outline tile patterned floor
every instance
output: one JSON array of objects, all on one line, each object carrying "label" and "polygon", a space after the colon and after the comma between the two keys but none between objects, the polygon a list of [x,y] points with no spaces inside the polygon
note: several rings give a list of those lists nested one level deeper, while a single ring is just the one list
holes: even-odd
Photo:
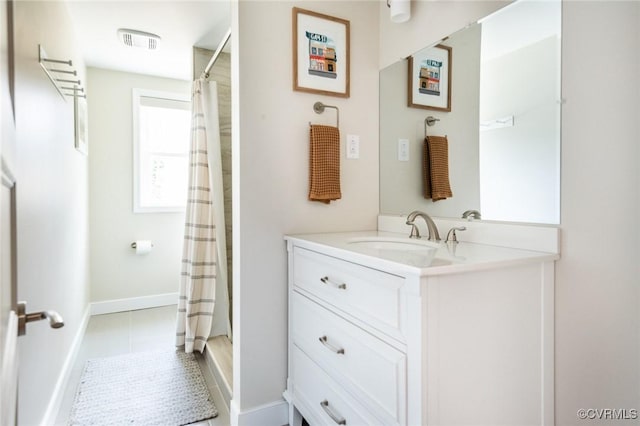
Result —
[{"label": "tile patterned floor", "polygon": [[[176,305],[164,307],[93,316],[90,318],[84,338],[77,359],[73,368],[56,422],[56,426],[66,426],[68,421],[75,394],[85,362],[89,359],[119,355],[136,352],[159,350],[174,347],[176,312]],[[217,417],[211,420],[197,423],[192,426],[218,426],[229,425],[229,413],[216,383],[204,373],[209,389],[219,413]],[[204,372],[206,368],[202,357],[197,357]]]}]

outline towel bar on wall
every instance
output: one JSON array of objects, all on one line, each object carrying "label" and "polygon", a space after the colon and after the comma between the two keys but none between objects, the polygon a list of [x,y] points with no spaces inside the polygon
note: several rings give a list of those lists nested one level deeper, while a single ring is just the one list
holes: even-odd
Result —
[{"label": "towel bar on wall", "polygon": [[[339,110],[337,106],[328,105],[324,104],[323,103],[318,101],[318,102],[314,103],[313,107],[314,113],[315,111],[318,115],[324,112],[325,108],[332,108],[336,110],[336,127],[339,128]],[[311,125],[310,121],[308,125]]]},{"label": "towel bar on wall", "polygon": [[437,121],[440,121],[440,119],[435,118],[432,116],[428,116],[424,121],[424,136],[427,137],[427,126],[434,126]]}]

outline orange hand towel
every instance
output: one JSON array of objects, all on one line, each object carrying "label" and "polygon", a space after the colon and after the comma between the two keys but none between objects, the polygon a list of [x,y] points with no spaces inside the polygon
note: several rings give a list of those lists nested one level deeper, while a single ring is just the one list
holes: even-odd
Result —
[{"label": "orange hand towel", "polygon": [[336,200],[341,198],[340,180],[340,138],[339,129],[336,127],[321,125],[310,125],[310,159],[309,182],[309,192],[308,199],[312,201],[320,201],[328,204],[331,200]]},{"label": "orange hand towel", "polygon": [[449,181],[448,162],[448,141],[446,136],[427,136],[424,141],[423,158],[424,197],[436,201],[452,197],[452,192]]}]

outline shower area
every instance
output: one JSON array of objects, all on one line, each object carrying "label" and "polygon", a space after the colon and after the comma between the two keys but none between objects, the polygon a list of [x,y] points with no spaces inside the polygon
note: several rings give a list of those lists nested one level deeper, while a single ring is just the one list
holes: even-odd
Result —
[{"label": "shower area", "polygon": [[[112,28],[101,28],[100,22],[112,22],[111,27],[121,26],[121,11],[111,2],[70,2],[69,7],[79,40],[110,43],[101,48],[86,49],[86,82],[89,147],[87,156],[89,180],[87,191],[89,195],[90,311],[92,316],[167,306],[166,311],[173,308],[178,320],[170,331],[171,339],[165,343],[171,349],[178,341],[180,286],[184,278],[184,250],[186,216],[185,208],[143,210],[139,203],[143,179],[155,179],[173,194],[188,187],[188,182],[163,173],[163,167],[177,169],[181,177],[186,176],[190,162],[189,145],[190,113],[193,88],[215,55],[214,59],[202,88],[216,87],[217,105],[217,121],[209,133],[219,135],[219,154],[217,172],[221,171],[221,186],[212,195],[222,206],[224,226],[216,216],[216,236],[201,244],[226,254],[227,279],[217,278],[228,290],[211,304],[226,305],[223,299],[228,297],[228,306],[213,312],[223,312],[222,329],[214,324],[211,336],[201,328],[198,337],[209,338],[203,351],[204,358],[228,404],[232,393],[232,334],[231,329],[232,273],[231,104],[231,45],[221,41],[228,38],[229,5],[223,2],[172,2],[154,2],[154,14],[148,15],[148,2],[131,2],[131,22],[136,15],[137,29],[149,29],[158,34],[160,47],[154,51],[115,45],[118,41]],[[162,135],[164,140],[171,129],[164,125],[174,119],[144,121],[140,115],[165,110],[183,109],[187,122],[177,148],[154,141],[153,135]],[[140,128],[146,128],[153,142],[143,146]],[[164,25],[176,14],[191,17],[180,20],[180,24]],[[224,248],[216,246],[221,234],[226,241]],[[133,248],[132,243],[146,243],[147,249]],[[178,155],[185,159],[184,166],[175,166]],[[165,335],[166,321],[156,327]],[[205,275],[218,274],[214,267]],[[148,336],[149,345],[155,345],[153,337]],[[145,167],[144,154],[151,158]],[[201,260],[191,259],[190,263],[200,264]],[[201,198],[202,194],[181,198]]]},{"label": "shower area", "polygon": [[[225,223],[224,230],[226,245],[227,292],[229,300],[229,324],[231,323],[233,294],[232,289],[232,263],[233,259],[232,242],[232,152],[231,141],[232,137],[231,128],[231,61],[230,54],[222,48],[228,41],[229,31],[216,51],[194,47],[193,52],[193,60],[194,80],[203,77],[209,82],[215,82],[217,87],[221,163],[222,167],[222,186]],[[228,404],[231,398],[233,385],[232,370],[232,343],[229,335],[220,334],[209,338],[204,353],[208,364]],[[222,228],[218,224],[218,229]]]}]

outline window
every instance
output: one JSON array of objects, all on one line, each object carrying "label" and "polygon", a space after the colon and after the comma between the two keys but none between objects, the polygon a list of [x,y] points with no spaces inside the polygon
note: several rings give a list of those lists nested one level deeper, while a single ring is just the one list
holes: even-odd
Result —
[{"label": "window", "polygon": [[134,213],[161,212],[179,212],[184,210],[186,203],[188,179],[188,157],[190,137],[190,100],[188,96],[180,94],[133,89],[134,186]]}]

